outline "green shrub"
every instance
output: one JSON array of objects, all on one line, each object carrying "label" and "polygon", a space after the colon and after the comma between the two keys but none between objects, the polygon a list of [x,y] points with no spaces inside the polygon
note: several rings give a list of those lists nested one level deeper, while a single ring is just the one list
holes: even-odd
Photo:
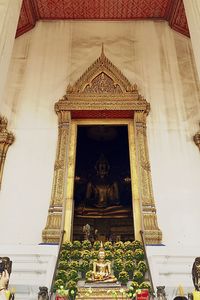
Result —
[{"label": "green shrub", "polygon": [[62,260],[60,261],[59,261],[58,265],[58,269],[61,270],[68,270],[69,268],[69,262],[64,260],[65,261]]},{"label": "green shrub", "polygon": [[123,263],[122,259],[116,259],[115,261],[114,259],[113,270],[115,275],[118,279],[119,274],[123,269]]}]

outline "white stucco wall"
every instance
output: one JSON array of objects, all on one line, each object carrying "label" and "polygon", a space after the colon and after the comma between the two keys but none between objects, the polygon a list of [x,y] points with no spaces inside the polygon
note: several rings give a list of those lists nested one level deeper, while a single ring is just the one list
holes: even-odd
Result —
[{"label": "white stucco wall", "polygon": [[5,94],[1,102],[1,113],[6,114],[9,120],[9,129],[14,132],[16,139],[15,143],[9,148],[4,171],[0,200],[1,205],[0,214],[0,226],[6,230],[1,231],[0,243],[13,244],[36,244],[41,242],[41,233],[45,226],[51,193],[57,138],[57,117],[54,111],[54,103],[65,94],[65,90],[69,82],[73,83],[100,54],[102,41],[104,43],[106,56],[116,65],[131,82],[138,85],[140,94],[144,96],[151,105],[151,110],[148,120],[148,133],[149,149],[152,172],[153,186],[158,218],[159,226],[163,233],[163,243],[170,247],[177,247],[181,250],[189,244],[195,247],[200,246],[200,242],[198,238],[199,228],[199,221],[200,153],[193,141],[193,135],[199,130],[198,125],[200,117],[200,95],[192,53],[190,40],[170,29],[166,22],[141,21],[127,22],[84,22],[53,21],[49,22],[38,22],[33,30],[16,39]]}]

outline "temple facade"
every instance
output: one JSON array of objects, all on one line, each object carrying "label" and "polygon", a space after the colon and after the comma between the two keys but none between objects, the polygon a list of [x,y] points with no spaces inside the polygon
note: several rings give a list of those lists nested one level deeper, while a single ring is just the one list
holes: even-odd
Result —
[{"label": "temple facade", "polygon": [[[194,49],[198,39],[193,30],[191,39],[171,29],[166,21],[145,20],[141,21],[38,21],[34,28],[14,40],[14,28],[3,28],[7,43],[0,48],[2,55],[1,61],[0,114],[8,119],[7,129],[15,137],[7,152],[2,172],[0,196],[0,225],[2,229],[0,241],[1,247],[21,249],[25,246],[34,247],[44,242],[44,229],[49,227],[47,222],[51,205],[54,184],[59,134],[58,117],[54,108],[55,104],[67,94],[84,72],[100,57],[103,42],[105,55],[132,85],[137,85],[137,93],[150,104],[150,110],[145,120],[149,167],[151,171],[151,189],[155,205],[156,216],[155,227],[160,236],[157,246],[147,246],[151,264],[156,267],[154,256],[162,258],[163,263],[167,257],[190,257],[190,264],[185,260],[188,267],[186,274],[189,278],[191,260],[199,254],[200,243],[199,238],[199,220],[200,152],[194,141],[195,134],[199,131],[200,105],[198,53]],[[109,114],[105,116],[84,115],[84,108],[69,119],[87,119],[104,120],[103,125],[111,118]],[[66,201],[68,173],[62,179],[65,185],[55,187],[63,189],[63,199]],[[64,216],[72,216],[73,206],[66,203]],[[16,29],[20,0],[19,2],[14,9],[16,16],[11,25]],[[141,223],[138,229],[145,230],[143,214],[141,210]],[[158,275],[155,270],[155,284],[159,283]],[[56,201],[52,207],[54,214],[56,214]],[[115,117],[116,123],[124,117]],[[45,250],[57,246],[46,246]],[[134,118],[128,114],[128,121]],[[76,111],[76,107],[69,110]],[[138,210],[144,208],[137,206]]]}]

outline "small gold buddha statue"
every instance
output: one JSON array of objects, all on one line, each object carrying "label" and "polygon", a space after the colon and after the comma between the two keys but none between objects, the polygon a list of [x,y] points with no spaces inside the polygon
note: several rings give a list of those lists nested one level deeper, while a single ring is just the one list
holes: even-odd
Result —
[{"label": "small gold buddha statue", "polygon": [[93,269],[91,278],[90,278],[86,281],[91,282],[98,282],[113,283],[117,281],[117,278],[113,275],[111,273],[111,262],[109,261],[105,261],[105,250],[104,250],[102,242],[101,243],[101,247],[98,254],[98,261],[95,261],[93,264]]}]

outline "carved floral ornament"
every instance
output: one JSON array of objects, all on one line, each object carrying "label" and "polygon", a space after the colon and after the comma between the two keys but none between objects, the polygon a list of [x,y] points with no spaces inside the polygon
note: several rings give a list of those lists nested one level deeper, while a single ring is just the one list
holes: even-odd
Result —
[{"label": "carved floral ornament", "polygon": [[8,148],[14,141],[14,135],[10,132],[7,130],[7,126],[8,122],[6,118],[0,115],[0,188],[1,186],[3,174],[3,170],[5,162],[7,152]]},{"label": "carved floral ornament", "polygon": [[[119,119],[124,124],[123,119],[128,119],[131,125],[129,123],[129,134],[130,148],[133,153],[134,159],[130,160],[130,164],[134,175],[138,172],[139,180],[134,176],[135,180],[141,184],[134,184],[133,189],[133,199],[135,199],[135,211],[138,206],[135,221],[136,232],[139,236],[140,229],[143,229],[145,238],[147,244],[157,244],[161,243],[162,235],[157,223],[157,218],[155,204],[152,190],[151,175],[146,136],[146,117],[149,113],[150,107],[149,103],[138,93],[137,85],[132,85],[117,67],[105,56],[103,46],[102,51],[100,56],[83,74],[73,85],[68,85],[66,93],[62,99],[55,103],[55,110],[58,116],[58,137],[56,161],[54,171],[54,178],[51,199],[46,226],[42,234],[43,238],[43,242],[58,242],[63,228],[61,228],[63,220],[62,212],[65,211],[65,238],[71,239],[71,234],[73,202],[73,192],[75,161],[76,126],[81,118],[86,126],[89,120],[90,124],[94,124],[94,119],[98,119],[98,122],[105,123],[104,119],[109,119],[113,122],[119,122]],[[141,195],[139,200],[137,195]],[[67,205],[67,209],[62,209]],[[143,223],[143,228],[140,227]],[[67,194],[64,193],[65,189]]]}]

